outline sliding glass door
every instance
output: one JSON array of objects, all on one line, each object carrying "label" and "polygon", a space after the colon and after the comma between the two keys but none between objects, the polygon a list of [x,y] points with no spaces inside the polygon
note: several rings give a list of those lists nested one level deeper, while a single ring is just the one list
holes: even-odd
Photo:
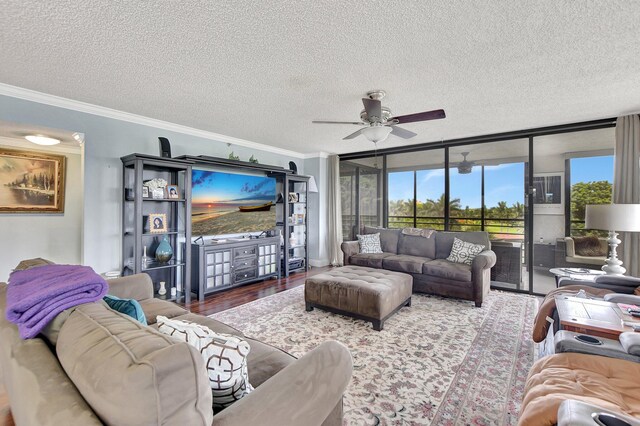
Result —
[{"label": "sliding glass door", "polygon": [[455,231],[487,231],[498,260],[492,271],[492,285],[497,288],[520,290],[526,289],[526,211],[525,207],[527,202],[525,189],[527,170],[529,159],[529,145],[527,138],[454,147],[449,148],[450,212],[449,229]]},{"label": "sliding glass door", "polygon": [[[615,137],[615,128],[600,129],[540,136],[533,139],[534,166],[533,183],[533,227],[534,231],[533,252],[533,266],[531,272],[532,292],[545,294],[556,287],[556,277],[558,273],[579,275],[581,269],[599,270],[608,254],[604,240],[606,234],[601,231],[585,229],[585,206],[589,204],[606,204],[611,202],[613,179],[613,160]],[[589,236],[597,243],[599,237],[601,253],[588,253],[582,250],[582,245],[590,242],[584,236]]]}]

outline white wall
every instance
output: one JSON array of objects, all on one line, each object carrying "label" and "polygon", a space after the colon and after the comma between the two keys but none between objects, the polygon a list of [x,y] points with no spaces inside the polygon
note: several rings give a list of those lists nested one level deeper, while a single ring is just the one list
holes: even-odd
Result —
[{"label": "white wall", "polygon": [[14,149],[44,151],[66,156],[66,176],[65,205],[63,214],[0,214],[0,241],[2,245],[0,260],[0,281],[6,282],[12,269],[22,260],[30,258],[40,257],[60,263],[77,264],[81,262],[83,193],[81,165],[81,154],[78,149],[76,153],[62,152],[54,147],[45,147],[34,149],[31,143],[0,138],[0,146]]},{"label": "white wall", "polygon": [[[546,243],[555,243],[556,239],[565,236],[565,219],[564,214],[541,214],[537,213],[534,206],[534,234],[533,236],[534,242],[539,242],[541,236]],[[552,155],[548,156],[536,156],[534,159],[534,175],[540,173],[560,173],[564,174],[565,168],[565,158],[561,155]]]},{"label": "white wall", "polygon": [[[84,209],[85,215],[83,240],[84,244],[84,263],[92,267],[98,272],[121,268],[121,195],[122,165],[120,157],[133,153],[158,154],[158,135],[170,139],[173,157],[186,154],[227,157],[229,152],[227,144],[223,142],[131,122],[77,111],[7,96],[0,96],[0,116],[3,120],[85,133],[85,186]],[[240,146],[232,146],[233,151],[244,161],[254,154],[261,163],[287,167],[290,160],[296,161],[300,173],[304,173],[304,159]],[[310,227],[315,227],[319,224],[311,219]]]}]

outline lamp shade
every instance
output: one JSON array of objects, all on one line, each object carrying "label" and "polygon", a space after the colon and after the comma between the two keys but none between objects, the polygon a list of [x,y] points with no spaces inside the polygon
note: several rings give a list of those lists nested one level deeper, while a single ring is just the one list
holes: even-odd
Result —
[{"label": "lamp shade", "polygon": [[392,128],[387,126],[374,126],[370,127],[362,128],[361,132],[366,138],[375,143],[383,141],[388,137],[392,130]]},{"label": "lamp shade", "polygon": [[308,191],[311,193],[318,193],[318,189],[315,178],[314,176],[310,176],[310,178],[308,184]]},{"label": "lamp shade", "polygon": [[596,229],[609,231],[634,232],[640,232],[640,204],[605,204],[601,205],[586,205],[585,228],[590,229]]}]

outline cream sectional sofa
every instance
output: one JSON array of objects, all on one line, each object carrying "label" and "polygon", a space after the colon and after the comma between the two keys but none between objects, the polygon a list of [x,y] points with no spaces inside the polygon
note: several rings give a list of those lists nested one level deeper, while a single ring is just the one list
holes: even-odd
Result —
[{"label": "cream sectional sofa", "polygon": [[[109,281],[111,295],[139,300],[151,325],[146,327],[132,318],[114,311],[101,302],[81,305],[58,316],[51,325],[49,335],[56,345],[41,337],[28,340],[20,339],[16,326],[5,319],[7,284],[0,283],[0,366],[15,422],[19,425],[89,425],[110,424],[143,425],[163,424],[170,425],[295,425],[342,425],[342,395],[351,377],[352,363],[348,350],[338,342],[326,342],[299,359],[277,348],[246,336],[232,327],[207,317],[193,314],[175,304],[153,298],[152,282],[146,273]],[[251,349],[248,359],[249,381],[257,389],[230,407],[214,415],[210,388],[203,359],[194,347],[176,341],[154,329],[156,315],[187,320],[205,325],[217,332],[241,336],[249,342]]]}]

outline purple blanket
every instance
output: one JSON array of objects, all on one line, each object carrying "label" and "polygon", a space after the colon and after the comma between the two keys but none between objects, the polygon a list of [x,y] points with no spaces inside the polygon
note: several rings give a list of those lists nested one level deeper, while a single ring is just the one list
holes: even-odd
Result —
[{"label": "purple blanket", "polygon": [[64,310],[74,306],[99,300],[107,293],[108,289],[106,281],[89,267],[70,265],[47,265],[20,271],[14,271],[10,276],[7,291],[7,297],[6,318],[17,325],[22,339],[34,338],[54,317]]}]

